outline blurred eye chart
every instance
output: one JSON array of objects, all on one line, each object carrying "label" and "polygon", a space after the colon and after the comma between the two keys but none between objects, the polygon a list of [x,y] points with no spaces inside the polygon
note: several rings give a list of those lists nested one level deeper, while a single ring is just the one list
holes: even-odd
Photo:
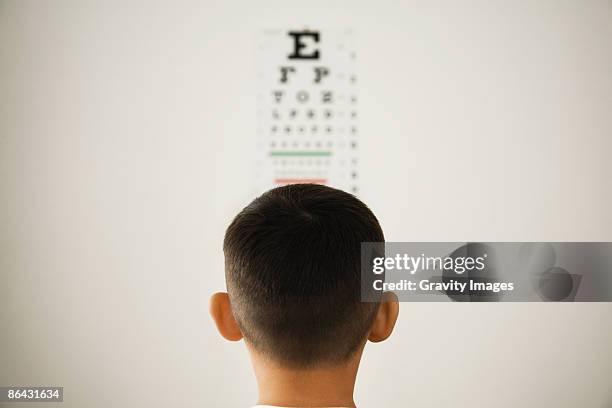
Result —
[{"label": "blurred eye chart", "polygon": [[313,183],[329,185],[352,193],[358,193],[358,110],[355,38],[352,30],[323,30],[309,29],[286,29],[262,31],[258,37],[258,139],[255,177],[258,191],[262,192],[274,187],[298,183]]}]

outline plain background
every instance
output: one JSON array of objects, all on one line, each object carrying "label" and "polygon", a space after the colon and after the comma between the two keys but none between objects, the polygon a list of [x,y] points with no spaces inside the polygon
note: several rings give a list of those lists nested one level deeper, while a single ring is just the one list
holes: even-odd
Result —
[{"label": "plain background", "polygon": [[[612,240],[612,161],[612,1],[322,1],[96,1],[0,1],[0,385],[64,385],[66,407],[245,407],[255,402],[256,389],[244,345],[222,342],[207,314],[209,294],[224,288],[221,240],[230,218],[253,198],[252,161],[256,124],[256,34],[261,28],[350,27],[357,30],[360,103],[361,196],[379,217],[389,241],[553,241]],[[396,334],[388,342],[367,347],[357,386],[356,401],[362,407],[612,407],[612,304],[443,304],[403,304]]]}]

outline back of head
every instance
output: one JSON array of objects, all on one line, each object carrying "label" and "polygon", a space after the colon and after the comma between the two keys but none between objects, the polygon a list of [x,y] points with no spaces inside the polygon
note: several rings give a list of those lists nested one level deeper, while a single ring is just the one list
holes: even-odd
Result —
[{"label": "back of head", "polygon": [[384,242],[384,236],[376,217],[360,200],[345,192],[325,186],[310,184],[297,184],[277,188],[269,191],[256,199],[239,213],[227,229],[224,242],[227,284],[233,313],[245,338],[257,351],[288,367],[306,367],[340,363],[350,358],[364,342],[378,307],[378,303],[361,303],[360,298],[360,242]]}]

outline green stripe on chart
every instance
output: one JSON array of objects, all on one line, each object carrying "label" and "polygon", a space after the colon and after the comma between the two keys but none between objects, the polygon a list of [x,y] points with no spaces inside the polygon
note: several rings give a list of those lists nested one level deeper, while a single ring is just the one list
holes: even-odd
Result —
[{"label": "green stripe on chart", "polygon": [[274,157],[285,156],[308,156],[312,157],[315,156],[319,157],[324,156],[331,156],[331,152],[329,151],[271,151],[269,155]]}]

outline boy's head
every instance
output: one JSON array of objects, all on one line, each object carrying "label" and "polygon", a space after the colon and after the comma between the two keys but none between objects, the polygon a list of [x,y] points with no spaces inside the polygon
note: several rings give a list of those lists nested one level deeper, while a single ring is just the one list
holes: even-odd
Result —
[{"label": "boy's head", "polygon": [[[211,311],[219,329],[226,338],[236,340],[243,336],[252,348],[261,354],[285,366],[300,368],[338,364],[348,360],[360,350],[368,337],[372,340],[381,340],[389,335],[397,314],[391,316],[385,311],[382,324],[375,324],[380,318],[380,303],[364,303],[360,301],[361,291],[360,276],[361,242],[384,242],[383,232],[376,218],[366,205],[350,194],[333,188],[311,184],[298,184],[275,188],[257,198],[239,213],[227,229],[224,244],[226,281],[229,295],[225,301],[213,298]],[[381,332],[372,334],[378,326]]]}]

